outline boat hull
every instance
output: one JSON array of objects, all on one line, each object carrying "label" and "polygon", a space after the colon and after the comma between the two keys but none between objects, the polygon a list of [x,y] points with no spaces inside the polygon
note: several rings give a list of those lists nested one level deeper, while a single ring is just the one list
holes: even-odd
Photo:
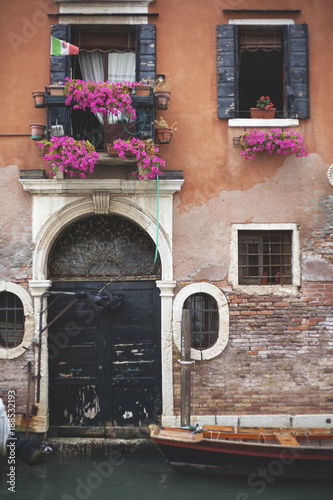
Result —
[{"label": "boat hull", "polygon": [[273,475],[292,475],[303,474],[310,470],[325,476],[333,474],[333,447],[301,446],[284,446],[277,444],[250,442],[242,442],[235,440],[199,438],[198,442],[186,434],[182,437],[173,438],[171,433],[169,438],[167,434],[163,436],[151,436],[154,442],[167,461],[176,469],[184,471],[190,471],[233,474],[245,473],[250,474],[264,468]]}]

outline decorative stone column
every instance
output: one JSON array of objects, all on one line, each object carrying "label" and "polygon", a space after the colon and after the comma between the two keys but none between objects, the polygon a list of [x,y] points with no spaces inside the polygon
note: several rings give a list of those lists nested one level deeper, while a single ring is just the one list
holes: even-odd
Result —
[{"label": "decorative stone column", "polygon": [[[42,312],[42,328],[46,326],[47,314],[46,310],[47,304],[47,299],[45,296],[41,309],[41,298],[43,294],[49,290],[52,284],[51,280],[31,280],[29,283],[29,288],[34,300],[35,334],[35,338],[38,339],[38,344],[35,345],[35,366],[36,388],[38,384],[39,358],[40,355],[40,396],[39,401],[36,405],[38,409],[37,417],[34,419],[36,423],[34,429],[36,433],[45,433],[48,429],[48,417],[49,413],[48,404],[48,352],[47,329],[43,332],[40,339],[40,315]],[[37,393],[36,395],[36,402],[37,400]]]},{"label": "decorative stone column", "polygon": [[161,302],[161,340],[162,384],[162,426],[164,420],[173,417],[174,412],[173,397],[173,365],[172,342],[172,320],[173,294],[174,287],[176,286],[176,281],[170,280],[159,280],[155,283],[160,290]]}]

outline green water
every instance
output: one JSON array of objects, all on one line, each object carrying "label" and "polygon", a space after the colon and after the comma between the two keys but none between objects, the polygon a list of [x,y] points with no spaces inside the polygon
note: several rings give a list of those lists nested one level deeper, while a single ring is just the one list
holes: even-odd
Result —
[{"label": "green water", "polygon": [[113,456],[81,457],[50,456],[49,461],[42,465],[30,467],[18,462],[15,469],[15,493],[8,491],[4,476],[7,472],[5,466],[1,468],[0,499],[12,498],[17,500],[153,500],[261,500],[333,500],[333,480],[322,481],[310,476],[302,479],[292,480],[283,478],[283,474],[277,477],[270,477],[268,481],[252,481],[245,477],[234,478],[228,477],[208,477],[197,475],[190,475],[175,471],[159,456],[121,455],[117,452]]}]

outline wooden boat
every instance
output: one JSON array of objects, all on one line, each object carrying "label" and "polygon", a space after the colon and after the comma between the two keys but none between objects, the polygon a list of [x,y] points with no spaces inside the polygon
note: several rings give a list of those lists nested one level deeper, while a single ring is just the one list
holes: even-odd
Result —
[{"label": "wooden boat", "polygon": [[303,472],[307,469],[319,471],[324,474],[333,475],[333,429],[271,428],[246,428],[223,426],[211,426],[178,428],[170,427],[161,428],[155,425],[150,425],[150,436],[167,461],[176,469],[186,471],[194,471],[224,473],[250,473],[263,466],[273,476],[288,473]]}]

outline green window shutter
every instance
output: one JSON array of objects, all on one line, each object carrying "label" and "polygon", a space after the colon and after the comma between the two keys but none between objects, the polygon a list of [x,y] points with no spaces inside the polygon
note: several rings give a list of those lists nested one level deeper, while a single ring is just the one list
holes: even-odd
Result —
[{"label": "green window shutter", "polygon": [[299,24],[297,25],[289,25],[285,26],[283,32],[285,75],[285,107],[289,117],[304,118],[309,118],[310,114],[309,97],[309,62],[308,39],[308,26],[305,24]]},{"label": "green window shutter", "polygon": [[138,82],[142,79],[146,79],[150,76],[153,81],[156,77],[156,25],[145,24],[147,25],[138,25],[136,28],[136,50],[137,56],[136,79]]},{"label": "green window shutter", "polygon": [[229,25],[217,25],[217,86],[218,118],[232,118],[236,116],[235,111],[238,110],[238,76],[237,72],[238,64],[238,30],[237,26]]}]

